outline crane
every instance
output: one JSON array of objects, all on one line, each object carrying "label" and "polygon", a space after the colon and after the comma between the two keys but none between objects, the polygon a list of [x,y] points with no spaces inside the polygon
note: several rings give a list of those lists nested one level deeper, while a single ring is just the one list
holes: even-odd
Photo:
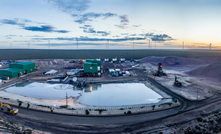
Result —
[{"label": "crane", "polygon": [[1,101],[0,103],[0,107],[1,111],[5,110],[3,108],[3,106],[7,107],[7,112],[12,114],[15,115],[18,113],[18,109],[11,108],[10,105],[6,104],[3,104]]}]

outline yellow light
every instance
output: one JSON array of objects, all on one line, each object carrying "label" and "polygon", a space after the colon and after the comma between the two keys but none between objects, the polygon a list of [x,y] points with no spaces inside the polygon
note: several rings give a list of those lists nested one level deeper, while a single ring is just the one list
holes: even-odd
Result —
[{"label": "yellow light", "polygon": [[92,69],[92,67],[89,68]]},{"label": "yellow light", "polygon": [[92,92],[93,91],[93,87],[91,85],[90,87],[90,91]]}]

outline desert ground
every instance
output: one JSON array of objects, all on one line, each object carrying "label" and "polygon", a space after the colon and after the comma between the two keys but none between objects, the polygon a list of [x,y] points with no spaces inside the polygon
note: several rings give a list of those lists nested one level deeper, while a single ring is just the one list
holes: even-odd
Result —
[{"label": "desert ground", "polygon": [[[119,57],[132,58],[140,61],[140,63],[135,62],[115,63],[103,63],[103,65],[112,68],[129,68],[133,66],[137,66],[131,72],[134,76],[125,78],[121,77],[113,77],[106,73],[100,78],[86,78],[88,82],[119,82],[147,80],[146,85],[158,87],[162,85],[161,89],[165,89],[172,93],[175,93],[177,97],[181,97],[185,101],[181,102],[181,106],[169,109],[131,115],[114,117],[105,117],[100,118],[95,121],[98,125],[94,126],[92,117],[82,117],[83,120],[91,123],[89,124],[83,124],[79,117],[73,116],[70,124],[62,123],[62,120],[67,120],[69,117],[64,116],[61,118],[54,115],[49,115],[46,113],[42,113],[41,117],[31,117],[38,112],[33,111],[27,114],[27,118],[25,114],[28,110],[21,108],[21,113],[16,117],[11,117],[2,113],[1,126],[1,128],[11,130],[8,132],[23,132],[21,125],[25,124],[24,130],[31,129],[33,132],[39,129],[38,133],[46,133],[46,131],[54,133],[58,132],[69,133],[145,133],[181,134],[188,133],[220,133],[220,122],[221,116],[220,106],[221,102],[220,98],[221,90],[221,68],[221,56],[220,51],[178,50],[162,50],[158,51],[142,50],[116,50],[107,50],[106,53],[99,50],[87,50],[82,53],[78,53],[78,52],[71,54],[75,50],[47,50],[29,50],[21,50],[14,54],[19,54],[18,56],[12,55],[9,60],[5,57],[9,54],[0,55],[3,61],[8,60],[25,61],[31,61],[36,63],[40,68],[38,72],[28,77],[31,82],[44,82],[48,79],[55,77],[56,76],[44,76],[40,74],[51,69],[59,70],[58,74],[69,70],[63,67],[74,65],[68,61],[75,59],[76,60],[80,58],[87,59],[85,58]],[[157,69],[157,65],[159,62],[163,64],[163,71],[168,75],[166,76],[158,77],[153,75]],[[177,87],[173,85],[175,76],[177,76],[179,81],[183,83],[182,87]],[[44,119],[45,126],[39,125],[39,123],[42,118],[48,116],[54,117],[54,119]],[[59,119],[59,124],[63,124],[61,128],[57,128],[57,125],[55,125],[56,119]],[[26,121],[33,120],[33,124],[29,125],[23,120],[21,120],[24,116]],[[42,99],[41,101],[49,105],[54,102]],[[106,120],[108,118],[110,122],[115,122],[120,121],[115,124],[101,121],[102,119]],[[102,123],[109,124],[106,126],[99,126],[98,123]],[[32,98],[28,98],[31,100],[41,103],[39,100]],[[10,97],[10,93],[5,93],[6,98]],[[65,102],[65,98],[56,103]],[[50,131],[49,126],[53,126],[53,130]],[[75,102],[70,97],[68,101]],[[160,84],[151,83],[153,80]],[[2,68],[8,68],[5,64]],[[119,122],[125,122],[126,126]],[[20,95],[20,99],[25,98]],[[94,129],[89,130],[89,126]],[[6,52],[12,53],[12,50]],[[21,129],[17,129],[16,127],[21,127]],[[67,126],[67,130],[63,129]],[[73,122],[74,118],[77,121]],[[94,51],[97,53],[93,55]],[[153,79],[149,81],[148,79]],[[160,90],[156,88],[155,90]]]},{"label": "desert ground", "polygon": [[213,51],[205,50],[192,50],[187,49],[183,50],[179,49],[145,49],[139,50],[141,49],[116,50],[111,50],[106,49],[102,50],[95,50],[97,49],[91,50],[80,50],[82,49],[76,50],[70,50],[44,49],[0,49],[0,60],[16,60],[23,59],[21,60],[28,59],[84,59],[91,58],[89,59],[100,58],[118,58],[122,57],[127,58],[140,59],[144,57],[151,56],[160,56],[160,57],[165,56],[169,56],[190,57],[208,57],[215,56],[220,57],[221,55],[221,51],[219,50],[211,50]]}]

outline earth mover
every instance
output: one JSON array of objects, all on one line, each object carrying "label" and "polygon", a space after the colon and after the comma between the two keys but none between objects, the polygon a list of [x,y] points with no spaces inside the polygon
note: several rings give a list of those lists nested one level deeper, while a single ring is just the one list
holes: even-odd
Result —
[{"label": "earth mover", "polygon": [[174,85],[178,87],[182,87],[182,83],[181,82],[177,80],[177,76],[175,76],[175,78]]},{"label": "earth mover", "polygon": [[11,108],[10,105],[6,104],[3,104],[1,101],[0,103],[0,110],[3,111],[4,111],[4,108],[2,107],[7,107],[7,113],[9,113],[13,115],[16,115],[18,113],[18,109]]}]

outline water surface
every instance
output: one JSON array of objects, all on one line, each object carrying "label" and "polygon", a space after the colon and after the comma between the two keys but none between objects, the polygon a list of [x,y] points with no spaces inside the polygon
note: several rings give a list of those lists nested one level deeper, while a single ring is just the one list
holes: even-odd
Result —
[{"label": "water surface", "polygon": [[157,93],[144,85],[145,84],[139,83],[124,83],[126,84],[120,83],[116,83],[112,84],[100,84],[90,85],[89,87],[85,88],[83,93],[82,95],[77,101],[81,103],[82,104],[93,106],[114,106],[129,105],[142,104],[155,103],[160,102],[158,98],[162,98],[162,96]]}]

